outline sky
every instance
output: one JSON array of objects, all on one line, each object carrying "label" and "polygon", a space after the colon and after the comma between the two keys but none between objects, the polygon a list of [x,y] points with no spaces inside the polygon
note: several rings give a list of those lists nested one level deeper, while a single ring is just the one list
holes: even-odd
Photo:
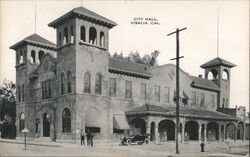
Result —
[{"label": "sky", "polygon": [[[205,1],[206,0],[185,1],[99,1],[73,0],[69,1],[65,0],[61,1],[51,0],[37,0],[36,33],[49,40],[56,43],[56,33],[55,29],[48,27],[48,23],[76,7],[83,6],[103,16],[116,22],[118,25],[111,29],[109,35],[109,51],[112,55],[115,51],[125,55],[132,51],[138,51],[142,57],[145,53],[149,54],[155,50],[159,50],[160,52],[158,63],[160,65],[171,63],[175,64],[175,62],[169,60],[175,57],[176,53],[175,35],[167,36],[167,34],[172,32],[179,28],[188,28],[180,33],[180,55],[184,56],[180,63],[180,67],[185,71],[192,75],[197,76],[201,73],[204,77],[204,70],[200,68],[202,64],[217,57],[217,48],[218,50],[218,56],[237,65],[237,66],[231,69],[231,78],[230,107],[241,106],[245,106],[249,112],[249,0],[231,0]],[[0,0],[0,82],[6,79],[15,81],[15,52],[8,48],[14,44],[35,32],[35,1],[29,0],[24,1],[20,0],[16,1],[12,0],[10,1]],[[152,18],[160,24],[131,24],[131,22],[145,22],[145,18]]]}]

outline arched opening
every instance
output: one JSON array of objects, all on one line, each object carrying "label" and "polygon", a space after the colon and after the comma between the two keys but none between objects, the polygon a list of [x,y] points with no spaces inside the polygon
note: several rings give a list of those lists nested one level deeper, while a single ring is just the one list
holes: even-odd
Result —
[{"label": "arched opening", "polygon": [[185,134],[184,134],[187,139],[190,140],[198,140],[198,136],[199,134],[198,130],[199,128],[199,124],[195,121],[188,121],[185,125]]},{"label": "arched opening", "polygon": [[57,42],[60,48],[61,45],[62,47],[62,37],[61,32],[59,32],[58,37],[58,42]]},{"label": "arched opening", "polygon": [[175,140],[175,123],[171,120],[163,120],[159,122],[158,126],[158,130],[160,137],[160,141],[166,141]]},{"label": "arched opening", "polygon": [[63,41],[63,45],[67,44],[68,42],[68,29],[66,28],[64,28],[64,34]]},{"label": "arched opening", "polygon": [[62,132],[66,133],[70,133],[71,131],[71,114],[69,109],[67,108],[66,107],[63,111],[62,116]]},{"label": "arched opening", "polygon": [[19,85],[18,88],[18,101],[21,102],[21,89]]},{"label": "arched opening", "polygon": [[218,71],[215,69],[211,69],[208,73],[207,79],[208,78],[209,80],[213,80],[218,79]]},{"label": "arched opening", "polygon": [[70,71],[68,71],[67,76],[68,80],[67,84],[68,88],[66,89],[68,89],[68,93],[71,93],[72,91],[72,76]]},{"label": "arched opening", "polygon": [[39,51],[38,55],[39,63],[41,63],[42,58],[44,54],[44,52],[43,51]]},{"label": "arched opening", "polygon": [[236,130],[236,126],[232,123],[228,123],[226,126],[226,139],[234,140],[235,138]]},{"label": "arched opening", "polygon": [[244,131],[244,126],[243,122],[239,122],[237,126],[237,138],[238,140],[242,140],[243,139]]},{"label": "arched opening", "polygon": [[64,73],[61,73],[60,81],[61,83],[61,94],[64,94],[65,90],[64,91],[65,87],[65,78]]},{"label": "arched opening", "polygon": [[227,69],[224,69],[222,73],[222,79],[227,80],[229,79],[229,73]]},{"label": "arched opening", "polygon": [[214,141],[214,140],[218,140],[219,138],[219,125],[217,123],[213,122],[209,122],[207,126],[207,140]]},{"label": "arched opening", "polygon": [[73,26],[70,26],[70,42],[73,43],[74,43],[74,33]]},{"label": "arched opening", "polygon": [[104,32],[100,32],[100,46],[104,46],[103,47],[105,46],[105,39]]},{"label": "arched opening", "polygon": [[93,108],[91,108],[86,111],[85,120],[85,130],[86,132],[89,131],[93,133],[100,133],[100,120],[99,122],[100,117],[100,113],[97,109]]},{"label": "arched opening", "polygon": [[81,26],[80,29],[80,40],[84,42],[86,42],[86,30],[84,26]]},{"label": "arched opening", "polygon": [[131,129],[133,134],[146,134],[146,124],[145,120],[138,118],[133,119],[130,123]]},{"label": "arched opening", "polygon": [[24,113],[20,113],[19,122],[19,131],[21,132],[25,127],[25,114]]},{"label": "arched opening", "polygon": [[49,114],[45,113],[43,115],[43,137],[49,137],[50,135],[50,119]]},{"label": "arched opening", "polygon": [[102,88],[101,75],[100,74],[97,74],[95,78],[95,93],[99,95],[101,95],[101,91],[102,89],[101,86]]},{"label": "arched opening", "polygon": [[91,91],[91,86],[90,75],[87,71],[84,75],[84,93],[90,93]]},{"label": "arched opening", "polygon": [[90,27],[89,32],[89,43],[94,44],[96,44],[97,31],[96,30],[94,27]]},{"label": "arched opening", "polygon": [[20,56],[19,61],[18,59],[19,64],[24,63],[24,56],[23,51],[20,51]]},{"label": "arched opening", "polygon": [[150,141],[154,141],[155,139],[155,123],[153,122],[151,122],[150,127]]},{"label": "arched opening", "polygon": [[36,53],[33,49],[31,52],[31,63],[36,63]]}]

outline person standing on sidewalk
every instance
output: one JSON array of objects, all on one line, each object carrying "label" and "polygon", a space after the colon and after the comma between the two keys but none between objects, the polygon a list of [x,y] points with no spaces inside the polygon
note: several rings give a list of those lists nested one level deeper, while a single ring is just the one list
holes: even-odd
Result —
[{"label": "person standing on sidewalk", "polygon": [[81,129],[80,135],[81,137],[81,146],[82,144],[85,145],[85,132]]},{"label": "person standing on sidewalk", "polygon": [[90,133],[90,142],[92,148],[93,146],[93,140],[94,134],[92,133]]}]

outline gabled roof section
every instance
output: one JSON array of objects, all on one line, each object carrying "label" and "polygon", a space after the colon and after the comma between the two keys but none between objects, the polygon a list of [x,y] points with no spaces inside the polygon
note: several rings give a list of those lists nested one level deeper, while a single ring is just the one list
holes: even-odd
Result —
[{"label": "gabled roof section", "polygon": [[152,75],[148,66],[146,65],[133,62],[123,60],[112,58],[110,56],[109,61],[109,72],[114,73],[116,73],[126,75],[136,77],[148,79],[152,77]]},{"label": "gabled roof section", "polygon": [[44,38],[37,34],[33,34],[27,37],[15,44],[10,47],[10,49],[16,50],[16,49],[24,44],[28,44],[26,43],[38,46],[44,47],[55,50],[56,49],[56,45],[48,40]]},{"label": "gabled roof section", "polygon": [[199,67],[204,68],[205,68],[217,66],[221,65],[231,68],[236,66],[236,65],[225,60],[221,58],[218,57],[212,60],[207,62],[208,63],[203,64]]},{"label": "gabled roof section", "polygon": [[198,88],[211,90],[216,91],[220,91],[220,88],[211,80],[209,80],[193,76],[191,76],[192,81],[193,80],[191,84],[192,87],[196,87]]},{"label": "gabled roof section", "polygon": [[54,27],[56,27],[61,23],[66,20],[66,19],[70,17],[74,17],[76,16],[81,17],[85,19],[91,20],[98,23],[108,27],[111,28],[117,25],[116,23],[102,16],[83,7],[79,7],[72,9],[72,10],[60,17],[48,24],[48,26],[56,28]]}]

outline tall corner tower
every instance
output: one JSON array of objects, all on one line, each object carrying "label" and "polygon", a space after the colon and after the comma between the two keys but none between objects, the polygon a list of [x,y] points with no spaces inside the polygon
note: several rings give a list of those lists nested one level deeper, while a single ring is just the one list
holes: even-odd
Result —
[{"label": "tall corner tower", "polygon": [[[108,72],[108,57],[109,35],[109,30],[118,24],[83,7],[77,7],[60,17],[48,24],[51,27],[55,28],[57,33],[57,62],[57,66],[58,74],[63,74],[70,70],[71,71],[73,80],[72,79],[73,87],[73,93],[82,93],[83,87],[82,79],[85,72],[89,72],[91,76],[96,73],[104,73]],[[95,77],[93,76],[91,79]]]},{"label": "tall corner tower", "polygon": [[205,79],[208,79],[213,81],[220,89],[218,96],[218,101],[217,108],[229,108],[230,100],[230,78],[231,80],[230,74],[230,70],[231,68],[236,66],[236,65],[218,57],[200,66],[201,68],[205,69]]}]

